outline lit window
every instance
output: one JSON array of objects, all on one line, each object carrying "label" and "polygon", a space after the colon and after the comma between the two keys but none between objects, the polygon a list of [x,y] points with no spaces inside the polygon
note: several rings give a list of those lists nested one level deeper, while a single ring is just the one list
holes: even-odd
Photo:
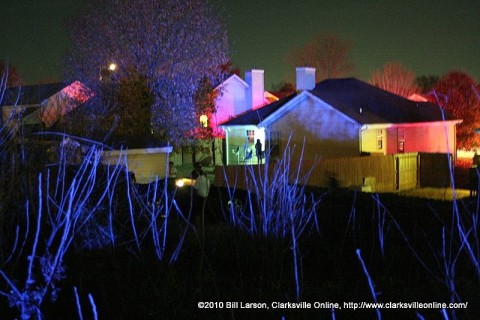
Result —
[{"label": "lit window", "polygon": [[253,144],[255,140],[254,139],[255,137],[254,132],[256,131],[252,130],[247,130],[246,132],[248,144]]},{"label": "lit window", "polygon": [[405,129],[403,128],[398,128],[398,152],[400,153],[404,153],[405,151]]},{"label": "lit window", "polygon": [[377,129],[377,150],[382,150],[383,148],[383,130],[381,129]]},{"label": "lit window", "polygon": [[206,128],[208,125],[208,117],[206,115],[202,115],[201,114],[200,119],[201,126]]}]

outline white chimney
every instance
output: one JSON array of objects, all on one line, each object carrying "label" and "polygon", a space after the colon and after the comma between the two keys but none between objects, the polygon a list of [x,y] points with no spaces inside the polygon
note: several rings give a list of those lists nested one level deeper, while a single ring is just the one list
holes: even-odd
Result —
[{"label": "white chimney", "polygon": [[264,105],[264,70],[253,69],[253,70],[245,72],[245,79],[249,87],[247,91],[246,99],[247,104],[251,109],[255,109]]},{"label": "white chimney", "polygon": [[296,70],[296,90],[299,91],[309,90],[313,90],[315,86],[315,75],[316,69],[312,67],[297,67]]}]

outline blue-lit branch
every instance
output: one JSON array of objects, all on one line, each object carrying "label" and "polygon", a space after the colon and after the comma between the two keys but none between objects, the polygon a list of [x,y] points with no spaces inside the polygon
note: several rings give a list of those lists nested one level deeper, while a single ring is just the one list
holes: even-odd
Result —
[{"label": "blue-lit branch", "polygon": [[[253,236],[260,235],[264,237],[287,238],[291,241],[290,249],[292,250],[293,270],[296,292],[296,298],[300,301],[301,293],[301,262],[302,258],[300,253],[299,240],[306,231],[319,230],[317,216],[317,209],[320,199],[308,194],[304,187],[317,163],[302,172],[303,165],[304,142],[300,151],[300,159],[298,163],[293,163],[292,156],[297,151],[295,146],[290,146],[290,140],[280,160],[272,166],[267,160],[264,166],[243,165],[243,169],[247,187],[248,185],[246,204],[244,205],[235,198],[236,183],[231,187],[226,174],[224,174],[227,180],[228,192],[230,199],[228,209],[228,218],[231,223],[249,233]],[[235,176],[235,182],[239,179]],[[265,157],[269,159],[269,154]]]}]

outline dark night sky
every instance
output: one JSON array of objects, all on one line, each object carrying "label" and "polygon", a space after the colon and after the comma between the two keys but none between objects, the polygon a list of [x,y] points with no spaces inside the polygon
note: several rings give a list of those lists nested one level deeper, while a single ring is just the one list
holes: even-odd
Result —
[{"label": "dark night sky", "polygon": [[[265,69],[266,88],[283,80],[293,81],[294,70],[284,64],[284,58],[291,47],[303,45],[317,32],[335,33],[353,43],[352,57],[357,69],[352,75],[367,81],[372,71],[381,68],[384,63],[391,61],[399,61],[418,75],[441,75],[450,70],[464,70],[480,81],[480,1],[454,0],[424,1],[420,0],[378,1],[338,0],[334,1],[306,0],[289,1],[235,0],[213,2],[224,6],[225,16],[233,51],[232,60],[242,71],[252,68]],[[0,59],[7,60],[13,64],[27,83],[52,80],[59,77],[61,57],[68,44],[64,22],[82,0],[45,0],[39,1],[22,0],[18,1],[0,1]]]}]

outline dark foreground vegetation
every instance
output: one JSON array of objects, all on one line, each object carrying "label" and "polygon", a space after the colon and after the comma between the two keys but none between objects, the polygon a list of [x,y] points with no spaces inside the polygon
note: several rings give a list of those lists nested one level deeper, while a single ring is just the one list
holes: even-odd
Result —
[{"label": "dark foreground vegetation", "polygon": [[[279,319],[328,319],[377,318],[376,310],[333,310],[329,309],[273,310],[226,309],[198,309],[197,302],[267,302],[297,302],[291,237],[280,238],[252,234],[221,221],[208,221],[203,228],[199,223],[191,226],[178,259],[174,264],[158,260],[150,238],[143,243],[139,253],[134,244],[124,244],[115,248],[73,251],[66,258],[67,270],[59,300],[45,309],[46,317],[52,319],[75,314],[76,305],[71,290],[75,285],[83,298],[89,293],[94,296],[99,315],[104,319]],[[455,267],[444,265],[450,257],[444,257],[442,247],[455,244],[443,242],[442,236],[450,237],[449,231],[444,229],[452,220],[452,203],[403,198],[392,195],[372,195],[347,192],[335,192],[324,195],[318,208],[317,221],[298,239],[299,253],[300,301],[312,302],[349,302],[374,301],[365,273],[355,251],[359,249],[369,272],[379,302],[448,302],[452,300],[452,293],[446,281],[454,280],[456,295],[469,305],[467,310],[457,309],[454,316],[459,319],[477,319],[479,315],[480,289],[473,266],[466,255],[460,253]],[[447,319],[439,309],[388,310],[384,308],[381,313],[383,319]],[[183,231],[178,221],[172,223],[169,237],[178,237]],[[226,191],[214,189],[212,196],[218,195],[226,199]],[[450,279],[446,276],[445,266],[456,273]],[[174,247],[169,247],[166,254],[171,255]],[[474,205],[470,200],[461,205]],[[89,305],[85,297],[82,305]],[[213,196],[210,204],[217,205],[214,200]]]},{"label": "dark foreground vegetation", "polygon": [[[37,157],[49,158],[39,152],[28,152],[24,162],[8,162],[10,151],[5,149],[2,165],[0,268],[0,319],[259,319],[478,319],[480,315],[480,250],[478,233],[479,203],[477,198],[446,202],[402,197],[392,194],[370,194],[338,189],[310,189],[302,186],[302,178],[279,162],[273,176],[260,176],[249,191],[212,187],[207,202],[198,202],[191,188],[176,189],[170,182],[161,181],[147,185],[135,185],[124,167],[100,165],[97,147],[92,146],[82,154],[81,161],[69,159],[68,149],[61,151],[53,164],[39,162]],[[466,309],[433,308],[351,310],[345,307],[346,302],[468,303]],[[273,302],[310,303],[311,307],[302,309],[274,308]],[[269,310],[240,308],[251,303],[265,303]],[[314,308],[314,302],[322,303],[327,308]],[[254,166],[247,166],[244,170],[259,170]]]}]

